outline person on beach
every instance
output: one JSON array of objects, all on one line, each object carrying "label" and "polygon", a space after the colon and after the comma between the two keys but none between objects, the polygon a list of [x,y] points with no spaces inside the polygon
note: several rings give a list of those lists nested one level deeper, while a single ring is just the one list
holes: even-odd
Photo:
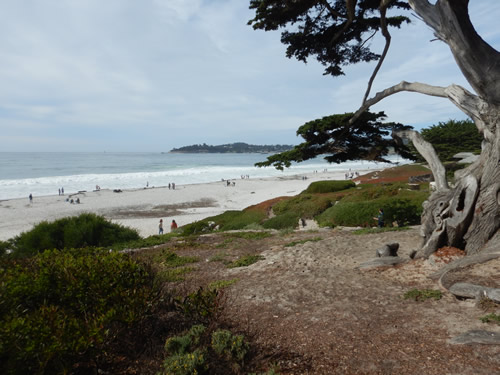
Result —
[{"label": "person on beach", "polygon": [[33,197],[31,193],[29,195],[29,201],[31,205],[33,201]]},{"label": "person on beach", "polygon": [[163,221],[164,220],[160,219],[159,224],[159,235],[163,234]]},{"label": "person on beach", "polygon": [[378,227],[382,228],[383,226],[384,228],[384,214],[383,209],[380,208],[379,211],[378,216],[373,218],[375,221],[376,219],[378,223]]},{"label": "person on beach", "polygon": [[175,220],[172,220],[171,227],[171,231],[172,231],[178,228],[178,226]]}]

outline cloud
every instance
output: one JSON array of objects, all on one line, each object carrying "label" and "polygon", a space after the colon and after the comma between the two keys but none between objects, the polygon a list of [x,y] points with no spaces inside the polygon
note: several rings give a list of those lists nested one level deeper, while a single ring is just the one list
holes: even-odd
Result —
[{"label": "cloud", "polygon": [[[323,76],[323,67],[312,59],[306,64],[286,58],[279,32],[255,31],[245,23],[253,16],[246,0],[48,0],[43,2],[10,1],[0,4],[0,81],[0,133],[9,138],[4,150],[58,150],[161,151],[193,142],[255,139],[267,143],[281,143],[282,139],[294,140],[297,127],[310,120],[330,114],[356,110],[361,101],[374,64],[364,64],[348,67],[346,77],[335,78]],[[447,46],[439,42],[429,42],[434,36],[418,19],[409,27],[394,31],[391,51],[374,84],[372,93],[404,80],[443,85],[454,83],[465,84]],[[407,94],[388,99],[375,108],[388,112],[391,120],[418,124],[442,121],[461,113],[444,100]],[[500,32],[495,28],[499,7],[483,0],[471,2],[472,16],[479,23],[477,28],[494,46],[500,39]],[[382,47],[380,39],[372,42],[376,48]]]}]

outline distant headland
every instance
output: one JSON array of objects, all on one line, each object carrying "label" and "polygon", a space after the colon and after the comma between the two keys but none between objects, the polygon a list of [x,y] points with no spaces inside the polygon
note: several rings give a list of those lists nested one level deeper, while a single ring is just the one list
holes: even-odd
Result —
[{"label": "distant headland", "polygon": [[213,146],[206,143],[175,148],[169,151],[171,153],[277,153],[289,150],[293,148],[293,145],[252,145],[242,142],[233,143]]}]

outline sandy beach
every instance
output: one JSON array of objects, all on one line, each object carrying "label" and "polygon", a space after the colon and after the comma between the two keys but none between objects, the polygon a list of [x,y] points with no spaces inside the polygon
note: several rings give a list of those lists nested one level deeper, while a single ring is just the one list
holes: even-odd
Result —
[{"label": "sandy beach", "polygon": [[[331,172],[327,171],[302,175],[268,178],[253,178],[232,180],[235,186],[228,186],[225,181],[201,184],[179,185],[173,190],[166,187],[150,187],[146,189],[126,190],[117,193],[111,190],[87,191],[74,194],[34,197],[31,204],[27,198],[0,201],[0,240],[6,240],[28,230],[41,221],[51,221],[64,217],[78,215],[85,212],[95,213],[104,216],[114,222],[137,229],[140,235],[146,237],[157,233],[159,220],[163,219],[167,233],[169,231],[171,219],[175,219],[179,226],[219,214],[228,210],[240,210],[252,205],[280,196],[292,196],[300,193],[312,182],[322,180],[344,180],[344,172]],[[67,199],[75,199],[80,198],[80,204],[71,204]],[[374,171],[374,169],[357,171],[361,174]]]}]

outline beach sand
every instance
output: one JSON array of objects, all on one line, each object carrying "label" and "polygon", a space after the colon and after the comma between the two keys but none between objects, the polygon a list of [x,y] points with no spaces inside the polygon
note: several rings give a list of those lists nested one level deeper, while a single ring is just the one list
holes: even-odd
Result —
[{"label": "beach sand", "polygon": [[[175,219],[180,226],[231,210],[241,210],[249,206],[280,196],[294,196],[306,189],[311,182],[322,180],[344,180],[344,172],[325,172],[269,178],[256,178],[233,180],[236,186],[227,186],[225,181],[209,183],[185,185],[177,185],[175,191],[166,187],[150,187],[146,189],[124,190],[118,193],[111,190],[89,191],[72,194],[39,197],[34,195],[31,205],[28,198],[0,201],[0,240],[6,240],[31,229],[40,221],[50,221],[87,212],[101,215],[114,222],[137,229],[141,236],[146,237],[158,233],[158,223],[161,218],[164,222],[165,232],[169,231],[171,219]],[[72,204],[65,199],[79,199],[81,204]],[[357,171],[361,174],[374,171],[375,169]]]}]

